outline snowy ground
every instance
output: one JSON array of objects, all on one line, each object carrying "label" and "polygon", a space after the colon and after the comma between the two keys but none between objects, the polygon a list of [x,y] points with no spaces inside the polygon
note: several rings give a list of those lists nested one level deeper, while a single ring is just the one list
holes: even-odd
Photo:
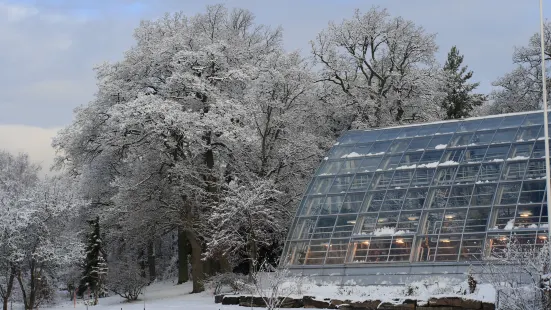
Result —
[{"label": "snowy ground", "polygon": [[[181,285],[175,285],[171,282],[155,283],[145,291],[145,299],[142,294],[139,301],[128,303],[118,296],[113,296],[105,298],[101,298],[97,306],[91,306],[87,309],[94,310],[144,310],[144,298],[145,300],[145,310],[151,310],[174,309],[199,310],[221,310],[225,309],[242,310],[247,308],[236,306],[226,306],[214,303],[214,298],[211,293],[191,294],[191,283],[185,283]],[[58,303],[56,306],[41,308],[41,310],[64,310],[73,309],[73,303],[68,301]],[[86,306],[79,300],[76,305],[76,309],[86,309]]]},{"label": "snowy ground", "polygon": [[[479,285],[475,293],[464,295],[467,286],[466,282],[458,282],[452,279],[440,277],[413,283],[407,286],[374,286],[362,287],[353,285],[342,287],[330,284],[320,285],[305,283],[301,286],[301,294],[292,297],[313,296],[317,299],[330,298],[343,300],[348,299],[354,301],[377,300],[396,303],[400,303],[405,299],[427,300],[432,297],[446,297],[453,296],[489,302],[495,302],[495,292],[491,284]],[[201,310],[225,310],[250,309],[244,307],[215,304],[213,295],[209,292],[198,294],[190,294],[191,288],[191,282],[180,285],[175,285],[170,281],[160,283],[156,283],[146,289],[145,295],[141,296],[139,301],[128,303],[118,296],[113,296],[100,299],[99,306],[89,307],[90,310],[143,310],[145,301],[145,310],[174,309]],[[73,309],[73,303],[68,301],[60,301],[56,306],[40,308],[46,310]],[[81,301],[77,301],[76,309],[87,309]]]}]

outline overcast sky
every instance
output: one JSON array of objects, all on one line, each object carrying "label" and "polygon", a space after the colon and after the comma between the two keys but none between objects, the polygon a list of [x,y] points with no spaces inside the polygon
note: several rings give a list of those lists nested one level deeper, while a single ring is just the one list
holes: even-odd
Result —
[{"label": "overcast sky", "polygon": [[[481,82],[480,92],[490,93],[492,81],[512,69],[511,57],[514,46],[525,45],[531,35],[539,31],[539,1],[535,0],[290,0],[217,0],[45,0],[0,0],[0,147],[13,151],[28,151],[33,159],[46,165],[50,164],[53,152],[49,146],[51,138],[57,130],[71,122],[74,108],[91,100],[96,89],[93,67],[101,62],[118,60],[133,43],[132,32],[140,20],[160,17],[166,12],[182,11],[189,16],[203,11],[206,4],[226,3],[227,7],[240,7],[249,9],[257,16],[257,23],[284,27],[284,43],[288,50],[300,49],[306,56],[309,51],[309,41],[332,20],[337,21],[351,17],[355,8],[366,11],[375,5],[387,8],[392,15],[400,15],[425,27],[428,32],[437,34],[436,40],[440,48],[438,58],[442,63],[451,46],[456,45],[465,56],[465,62],[475,72],[474,79]],[[551,2],[547,1],[545,15],[551,17]]]}]

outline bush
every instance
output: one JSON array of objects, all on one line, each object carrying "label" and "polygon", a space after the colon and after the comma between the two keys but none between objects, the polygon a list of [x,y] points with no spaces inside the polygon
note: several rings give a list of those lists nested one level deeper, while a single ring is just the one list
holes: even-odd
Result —
[{"label": "bush", "polygon": [[147,286],[149,282],[146,274],[145,277],[138,263],[126,261],[110,264],[109,271],[107,278],[107,287],[113,292],[129,301],[137,300],[137,299],[142,292],[145,286]]},{"label": "bush", "polygon": [[239,274],[231,273],[219,273],[209,278],[206,283],[207,288],[213,291],[213,294],[217,295],[221,293],[235,293],[242,292],[246,288],[247,282],[247,277],[243,275]]}]

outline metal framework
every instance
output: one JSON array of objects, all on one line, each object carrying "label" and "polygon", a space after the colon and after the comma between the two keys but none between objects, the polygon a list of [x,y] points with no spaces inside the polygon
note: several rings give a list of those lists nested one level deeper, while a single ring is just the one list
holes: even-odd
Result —
[{"label": "metal framework", "polygon": [[392,264],[432,264],[439,262],[453,265],[483,260],[494,250],[503,247],[508,239],[513,237],[525,243],[541,244],[547,238],[548,216],[545,193],[546,183],[545,147],[542,111],[362,131],[350,131],[344,134],[330,150],[310,182],[291,227],[284,251],[285,264],[292,267],[381,266]]}]

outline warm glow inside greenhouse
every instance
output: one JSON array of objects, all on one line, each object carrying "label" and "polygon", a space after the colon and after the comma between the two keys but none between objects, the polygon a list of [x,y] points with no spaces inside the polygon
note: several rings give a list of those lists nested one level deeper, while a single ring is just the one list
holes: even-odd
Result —
[{"label": "warm glow inside greenhouse", "polygon": [[307,189],[291,228],[285,250],[286,264],[296,268],[325,268],[340,266],[378,267],[382,264],[423,265],[446,263],[450,265],[481,261],[512,238],[524,243],[542,243],[547,237],[548,217],[545,199],[545,150],[542,112],[525,113],[370,130],[349,131],[338,140],[324,159]]}]

